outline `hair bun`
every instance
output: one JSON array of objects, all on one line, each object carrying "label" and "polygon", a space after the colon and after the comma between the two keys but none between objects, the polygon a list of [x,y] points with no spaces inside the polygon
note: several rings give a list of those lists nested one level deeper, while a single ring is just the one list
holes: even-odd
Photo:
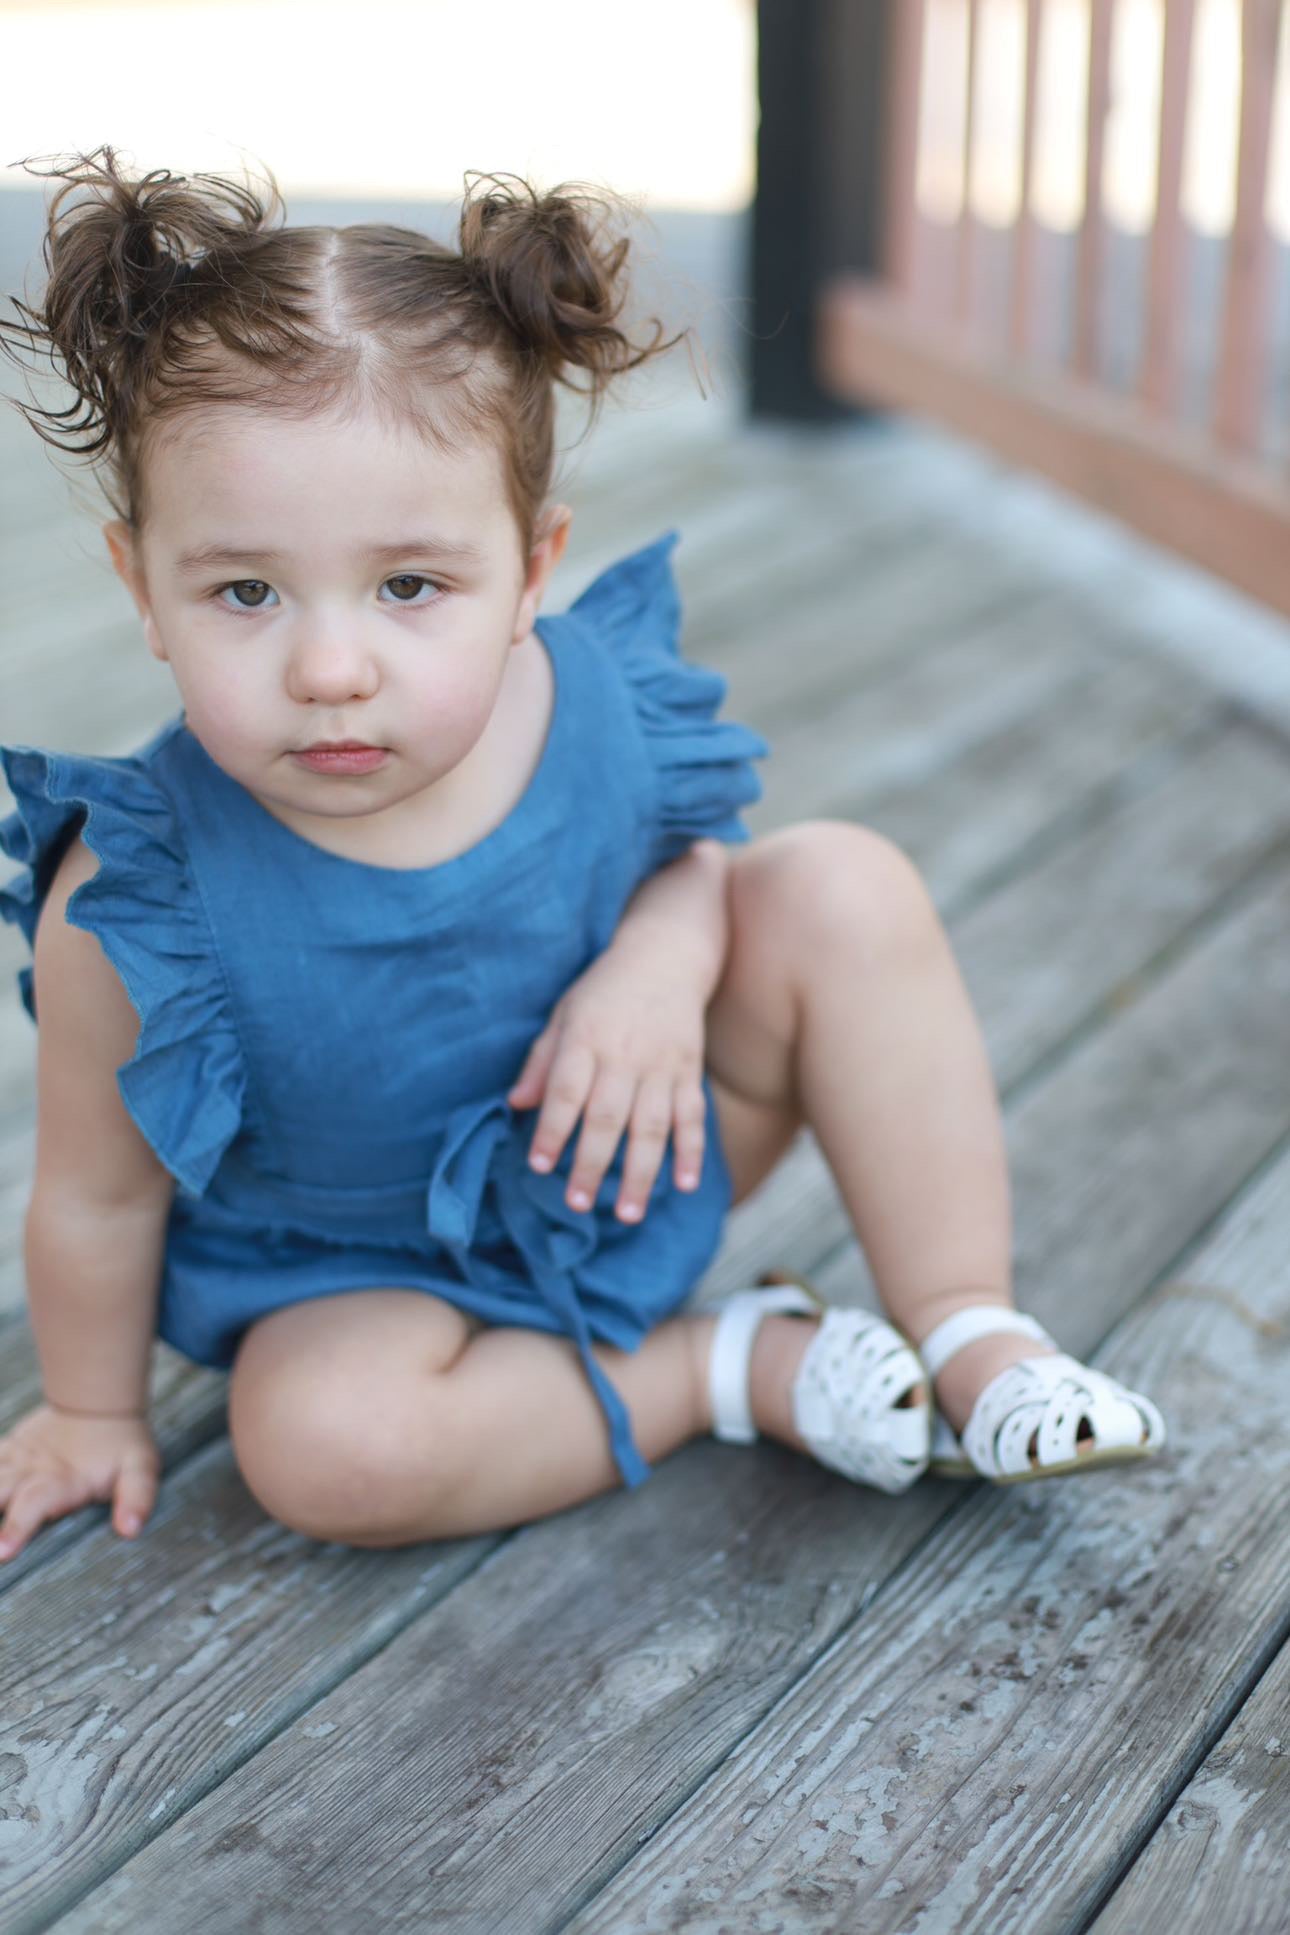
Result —
[{"label": "hair bun", "polygon": [[592,389],[598,393],[614,375],[638,365],[662,347],[663,324],[656,321],[651,343],[638,350],[618,323],[627,294],[628,238],[613,233],[614,220],[623,214],[624,204],[612,195],[567,183],[543,194],[517,175],[468,175],[459,229],[459,249],[468,274],[489,298],[520,346],[540,358],[551,376],[567,383],[566,364],[589,371]]},{"label": "hair bun", "polygon": [[89,440],[68,446],[88,455],[106,446],[123,426],[132,405],[132,350],[175,317],[184,303],[169,301],[190,283],[204,256],[247,243],[260,232],[281,201],[271,177],[267,201],[242,184],[211,175],[181,176],[161,168],[135,178],[122,171],[116,150],[106,144],[91,153],[24,161],[27,172],[62,183],[50,200],[43,254],[48,279],[39,310],[15,300],[20,323],[0,323],[0,347],[15,356],[18,346],[46,350],[80,396],[79,414],[61,412],[61,432]]}]

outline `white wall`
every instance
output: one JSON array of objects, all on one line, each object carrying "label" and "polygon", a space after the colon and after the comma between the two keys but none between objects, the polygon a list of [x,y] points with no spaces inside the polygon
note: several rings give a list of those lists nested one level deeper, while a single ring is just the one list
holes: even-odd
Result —
[{"label": "white wall", "polygon": [[466,169],[525,172],[547,187],[562,179],[593,180],[657,206],[730,210],[745,206],[752,191],[755,133],[755,7],[752,0],[330,0],[43,0],[16,5],[0,0],[0,187],[32,184],[15,160],[111,143],[139,166],[238,172],[245,162],[271,166],[285,190],[318,195],[453,197]]}]

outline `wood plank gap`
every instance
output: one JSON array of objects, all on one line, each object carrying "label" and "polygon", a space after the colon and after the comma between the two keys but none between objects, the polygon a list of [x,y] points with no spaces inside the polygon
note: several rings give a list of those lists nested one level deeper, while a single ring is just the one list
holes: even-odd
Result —
[{"label": "wood plank gap", "polygon": [[1290,1881],[1290,1841],[1285,1832],[1290,1783],[1287,1722],[1290,1718],[1290,1647],[1283,1647],[1247,1698],[1239,1713],[1175,1803],[1089,1930],[1091,1935],[1136,1935],[1152,1922],[1181,1931],[1222,1927],[1240,1930],[1242,1935],[1282,1935],[1287,1885]]},{"label": "wood plank gap", "polygon": [[1219,740],[1232,713],[1225,706],[1165,743],[1150,747],[1142,756],[1099,785],[1017,847],[1011,856],[971,880],[957,895],[948,895],[939,907],[943,920],[952,921],[973,911],[999,892],[1033,873],[1067,845],[1132,803],[1148,797],[1191,759]]},{"label": "wood plank gap", "polygon": [[[1176,1773],[1162,1785],[1158,1806],[1144,1816],[1139,1832],[1125,1850],[1123,1862],[1108,1876],[1108,1884],[1095,1900],[1091,1913],[1078,1923],[1078,1935],[1087,1935],[1135,1868],[1182,1795],[1200,1773],[1204,1763],[1238,1723],[1242,1713],[1290,1639],[1290,1607],[1278,1628],[1273,1628],[1264,1657],[1253,1656],[1248,1673],[1224,1681],[1222,1691],[1190,1752],[1179,1763]],[[1251,1923],[1232,1921],[1227,1926],[1240,1929],[1242,1935],[1255,1935]],[[1175,1919],[1170,1923],[1176,1935],[1186,1935],[1188,1924]]]},{"label": "wood plank gap", "polygon": [[1124,986],[1101,1000],[1068,1035],[1037,1059],[1007,1091],[1008,1098],[1021,1104],[1102,1029],[1112,1016],[1145,997],[1151,986],[1165,978],[1172,968],[1260,895],[1269,877],[1274,877],[1290,856],[1290,838],[1281,835],[1259,854],[1256,860],[1200,914],[1161,947],[1132,977],[1131,997]]},{"label": "wood plank gap", "polygon": [[[395,1553],[387,1602],[399,1605],[388,1617],[376,1612],[366,1633],[346,1623],[345,1593],[353,1591],[349,1569],[332,1581],[332,1590],[339,1593],[336,1642],[318,1652],[327,1663],[322,1680],[306,1679],[301,1696],[293,1704],[288,1675],[284,1675],[281,1704],[259,1727],[248,1730],[231,1753],[207,1757],[185,1800],[185,1809],[197,1805],[293,1725],[307,1721],[310,1713],[350,1677],[392,1645],[405,1629],[487,1565],[517,1534],[510,1530],[468,1538],[429,1543]],[[246,1566],[258,1563],[271,1569],[282,1552],[287,1566],[301,1541],[271,1520],[256,1524],[257,1510],[248,1499],[233,1520],[244,1519],[247,1529],[241,1540],[230,1534],[231,1556]],[[49,1927],[73,1911],[103,1882],[102,1871],[69,1883],[62,1893],[56,1886],[41,1899],[38,1922],[4,1921],[6,1935]],[[204,1456],[191,1461],[163,1516],[179,1518],[189,1506],[185,1494],[207,1485],[210,1467],[233,1464],[228,1444],[208,1447]],[[138,1831],[122,1838],[109,1871],[147,1846],[173,1822],[168,1820],[148,1832],[141,1821]],[[229,1598],[227,1577],[204,1591],[216,1603]],[[354,1574],[363,1572],[362,1555],[355,1548]],[[158,1818],[156,1808],[145,1819]]]},{"label": "wood plank gap", "polygon": [[[1184,1762],[1178,1778],[1162,1789],[1161,1802],[1086,1917],[1080,1922],[1076,1935],[1087,1935],[1126,1880],[1184,1791],[1191,1784],[1203,1764],[1238,1721],[1246,1705],[1290,1641],[1290,1600],[1281,1622],[1269,1635],[1265,1657],[1233,1698],[1214,1709],[1214,1718],[1202,1733],[1189,1762]],[[1284,1160],[1290,1159],[1290,1135],[1286,1135],[1268,1153],[1230,1199],[1196,1235],[1151,1288],[1147,1296],[1162,1294],[1176,1275],[1185,1280],[1192,1261],[1201,1256],[1226,1221],[1234,1220]],[[1240,1318],[1241,1310],[1230,1302],[1226,1305]],[[1242,1925],[1244,1935],[1254,1935],[1254,1931]]]}]

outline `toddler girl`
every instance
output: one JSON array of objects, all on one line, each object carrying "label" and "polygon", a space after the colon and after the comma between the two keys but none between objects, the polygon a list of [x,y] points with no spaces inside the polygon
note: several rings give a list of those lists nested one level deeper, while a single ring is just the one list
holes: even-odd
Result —
[{"label": "toddler girl", "polygon": [[[45,1400],[0,1442],[0,1552],[11,1557],[43,1522],[96,1499],[130,1537],[155,1504],[159,1462],[145,1407],[153,1335],[200,1364],[230,1368],[229,1428],[244,1481],[272,1516],[317,1538],[383,1546],[511,1526],[583,1501],[703,1432],[745,1442],[765,1431],[856,1480],[898,1492],[929,1466],[1008,1481],[1149,1455],[1164,1439],[1154,1406],[1064,1356],[1011,1304],[1007,1187],[999,1114],[978,1029],[929,897],[902,854],[858,825],[815,821],[751,842],[739,811],[760,796],[761,737],[717,716],[727,684],[680,656],[671,533],[613,565],[562,615],[537,615],[571,517],[551,496],[555,381],[590,393],[671,345],[622,327],[627,243],[613,236],[611,199],[489,176],[469,181],[455,250],[399,226],[281,227],[279,197],[211,176],[128,175],[108,147],[53,169],[43,299],[2,327],[10,354],[48,353],[77,393],[69,409],[20,406],[44,437],[98,458],[114,516],[103,532],[153,655],[170,666],[183,709],[127,758],[0,748],[18,810],[0,826],[0,848],[21,866],[0,899],[34,950],[20,992],[38,1028],[38,1138],[25,1259]],[[821,1305],[803,1283],[750,1287],[703,1315],[681,1309],[718,1246],[727,1210],[766,1176],[805,1123],[819,1138],[893,1321]]]}]

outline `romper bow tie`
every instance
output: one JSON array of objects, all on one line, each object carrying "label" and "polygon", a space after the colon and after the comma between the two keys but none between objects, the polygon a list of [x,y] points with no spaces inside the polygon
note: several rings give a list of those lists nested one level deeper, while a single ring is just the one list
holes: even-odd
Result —
[{"label": "romper bow tie", "polygon": [[529,1168],[509,1103],[499,1098],[461,1106],[446,1120],[441,1151],[428,1188],[427,1219],[429,1231],[450,1253],[466,1279],[482,1291],[514,1291],[513,1274],[488,1260],[477,1245],[482,1218],[484,1243],[499,1223],[524,1260],[532,1287],[560,1328],[576,1342],[585,1370],[606,1415],[614,1459],[628,1487],[640,1484],[651,1471],[633,1441],[629,1416],[623,1401],[590,1351],[591,1338],[572,1272],[595,1251],[597,1238],[591,1212],[574,1212],[564,1200],[565,1183],[558,1173],[540,1174]]}]

